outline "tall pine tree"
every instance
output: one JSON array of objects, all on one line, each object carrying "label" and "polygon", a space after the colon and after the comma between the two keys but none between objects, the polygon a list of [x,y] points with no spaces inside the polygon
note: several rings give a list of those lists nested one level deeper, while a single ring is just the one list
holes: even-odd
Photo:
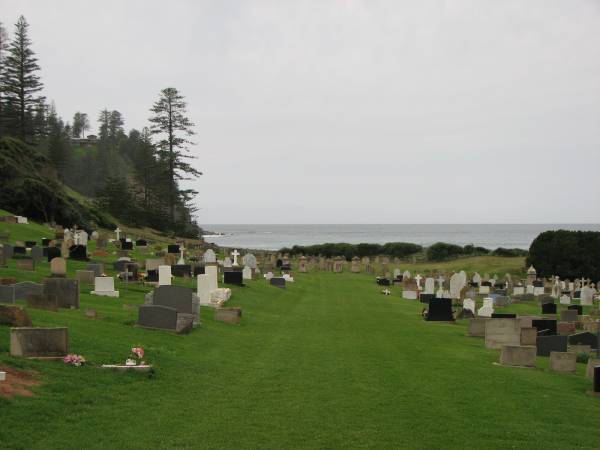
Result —
[{"label": "tall pine tree", "polygon": [[0,138],[5,134],[5,129],[6,121],[5,112],[6,108],[2,86],[3,75],[5,71],[5,61],[7,54],[9,45],[8,38],[8,34],[5,29],[2,23],[0,21]]},{"label": "tall pine tree", "polygon": [[22,15],[16,23],[14,37],[9,46],[7,55],[4,61],[4,70],[2,74],[1,86],[4,96],[5,114],[10,132],[26,141],[32,141],[34,137],[40,131],[35,129],[33,118],[43,106],[44,98],[37,93],[42,90],[43,86],[37,73],[40,69],[35,54],[31,48],[31,41],[28,35],[28,23]]},{"label": "tall pine tree", "polygon": [[174,88],[166,88],[161,91],[158,101],[154,103],[151,112],[155,114],[148,120],[152,123],[151,130],[152,134],[159,136],[157,152],[160,159],[165,164],[168,177],[168,200],[170,220],[174,226],[176,220],[175,213],[175,206],[179,202],[186,204],[196,192],[192,189],[180,190],[178,186],[178,180],[188,180],[192,177],[198,177],[202,174],[185,161],[194,157],[189,155],[188,145],[193,145],[187,138],[195,134],[192,129],[194,125],[186,116],[186,104],[182,95]]}]

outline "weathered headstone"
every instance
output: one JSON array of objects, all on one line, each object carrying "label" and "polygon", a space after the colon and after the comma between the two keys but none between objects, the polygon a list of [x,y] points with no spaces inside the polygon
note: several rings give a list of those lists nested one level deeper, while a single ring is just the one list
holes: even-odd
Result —
[{"label": "weathered headstone", "polygon": [[95,277],[95,273],[93,271],[85,270],[76,270],[76,278],[79,282],[81,284],[94,284]]},{"label": "weathered headstone", "polygon": [[114,277],[94,277],[94,290],[90,292],[92,295],[113,297],[118,298],[120,293],[114,289]]},{"label": "weathered headstone", "polygon": [[509,366],[528,367],[535,367],[536,359],[536,348],[532,346],[508,345],[503,345],[501,348],[500,364]]},{"label": "weathered headstone", "polygon": [[17,306],[9,305],[4,305],[0,304],[0,325],[7,325],[15,327],[29,327],[33,325],[26,311],[22,308]]},{"label": "weathered headstone", "polygon": [[234,324],[239,324],[242,316],[242,312],[241,308],[237,307],[230,308],[216,308],[214,316],[214,320]]},{"label": "weathered headstone", "polygon": [[519,320],[510,318],[499,318],[488,320],[485,325],[485,347],[489,349],[499,349],[505,345],[510,345],[519,346],[521,337],[521,329]]},{"label": "weathered headstone", "polygon": [[54,257],[50,262],[51,276],[55,278],[63,278],[66,276],[67,268],[66,260],[61,257]]},{"label": "weathered headstone", "polygon": [[61,308],[73,308],[78,309],[80,305],[79,287],[79,283],[77,279],[57,278],[49,278],[44,280],[42,293],[44,294],[55,295],[58,301],[58,306]]},{"label": "weathered headstone", "polygon": [[11,356],[16,356],[34,358],[60,358],[66,356],[69,350],[68,335],[68,328],[42,328],[20,327],[10,329],[10,352]]},{"label": "weathered headstone", "polygon": [[573,353],[552,351],[550,353],[550,360],[549,367],[551,371],[562,372],[574,373],[576,370],[576,363],[577,355]]}]

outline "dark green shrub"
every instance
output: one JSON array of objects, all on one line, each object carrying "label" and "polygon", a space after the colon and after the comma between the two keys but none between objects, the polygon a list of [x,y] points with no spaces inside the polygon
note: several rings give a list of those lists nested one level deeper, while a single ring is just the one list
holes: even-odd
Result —
[{"label": "dark green shrub", "polygon": [[589,278],[595,281],[600,281],[600,232],[556,230],[543,232],[535,238],[530,247],[526,265],[533,265],[536,269],[539,276],[548,277],[554,275],[571,279],[582,277]]},{"label": "dark green shrub", "polygon": [[441,261],[457,257],[463,255],[463,247],[457,245],[439,242],[427,248],[426,256],[428,260],[433,261]]},{"label": "dark green shrub", "polygon": [[514,257],[527,256],[528,254],[527,250],[515,248],[511,248],[511,249],[499,247],[491,253],[495,256],[508,257]]}]

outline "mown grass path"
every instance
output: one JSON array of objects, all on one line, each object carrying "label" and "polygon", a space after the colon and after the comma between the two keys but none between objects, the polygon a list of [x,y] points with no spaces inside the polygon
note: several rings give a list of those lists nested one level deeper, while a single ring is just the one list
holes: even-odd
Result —
[{"label": "mown grass path", "polygon": [[[90,362],[87,367],[73,368],[58,362],[42,362],[8,357],[8,327],[0,325],[0,363],[39,371],[43,384],[35,389],[36,397],[0,401],[0,448],[266,448],[598,448],[594,432],[600,412],[600,400],[584,395],[592,383],[584,378],[581,364],[576,375],[551,374],[543,357],[535,370],[493,366],[500,354],[484,348],[482,339],[466,337],[466,322],[453,325],[421,321],[421,304],[401,299],[398,287],[390,297],[382,296],[369,275],[312,273],[297,275],[297,282],[284,291],[269,286],[262,280],[251,282],[244,288],[235,288],[231,304],[243,307],[243,324],[234,326],[214,322],[210,309],[202,309],[202,326],[185,337],[132,327],[138,312],[122,309],[124,303],[142,304],[145,288],[120,285],[120,300],[82,294],[82,310],[51,312],[30,310],[35,326],[69,326],[72,352],[83,354]],[[142,345],[156,368],[154,377],[106,372],[93,366],[125,360],[132,345]],[[22,275],[12,268],[0,270],[0,276],[13,275],[41,280],[50,270],[44,262],[35,274]],[[83,316],[86,308],[96,308],[101,316],[96,321]],[[537,304],[512,306],[520,312],[538,312]],[[69,262],[70,273],[84,264]]]}]

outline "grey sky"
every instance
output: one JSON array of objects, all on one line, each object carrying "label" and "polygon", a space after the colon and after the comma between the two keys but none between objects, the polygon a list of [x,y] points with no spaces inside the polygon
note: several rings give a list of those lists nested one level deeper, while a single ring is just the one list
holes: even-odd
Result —
[{"label": "grey sky", "polygon": [[200,223],[449,223],[600,222],[600,0],[348,1],[55,1],[1,0],[1,19],[10,31],[19,14],[26,15],[42,69],[45,92],[66,120],[78,109],[94,117],[105,107],[123,112],[127,127],[145,127],[151,105],[161,88],[174,85],[187,97],[190,118],[196,123],[196,166],[206,174],[196,182]]}]

